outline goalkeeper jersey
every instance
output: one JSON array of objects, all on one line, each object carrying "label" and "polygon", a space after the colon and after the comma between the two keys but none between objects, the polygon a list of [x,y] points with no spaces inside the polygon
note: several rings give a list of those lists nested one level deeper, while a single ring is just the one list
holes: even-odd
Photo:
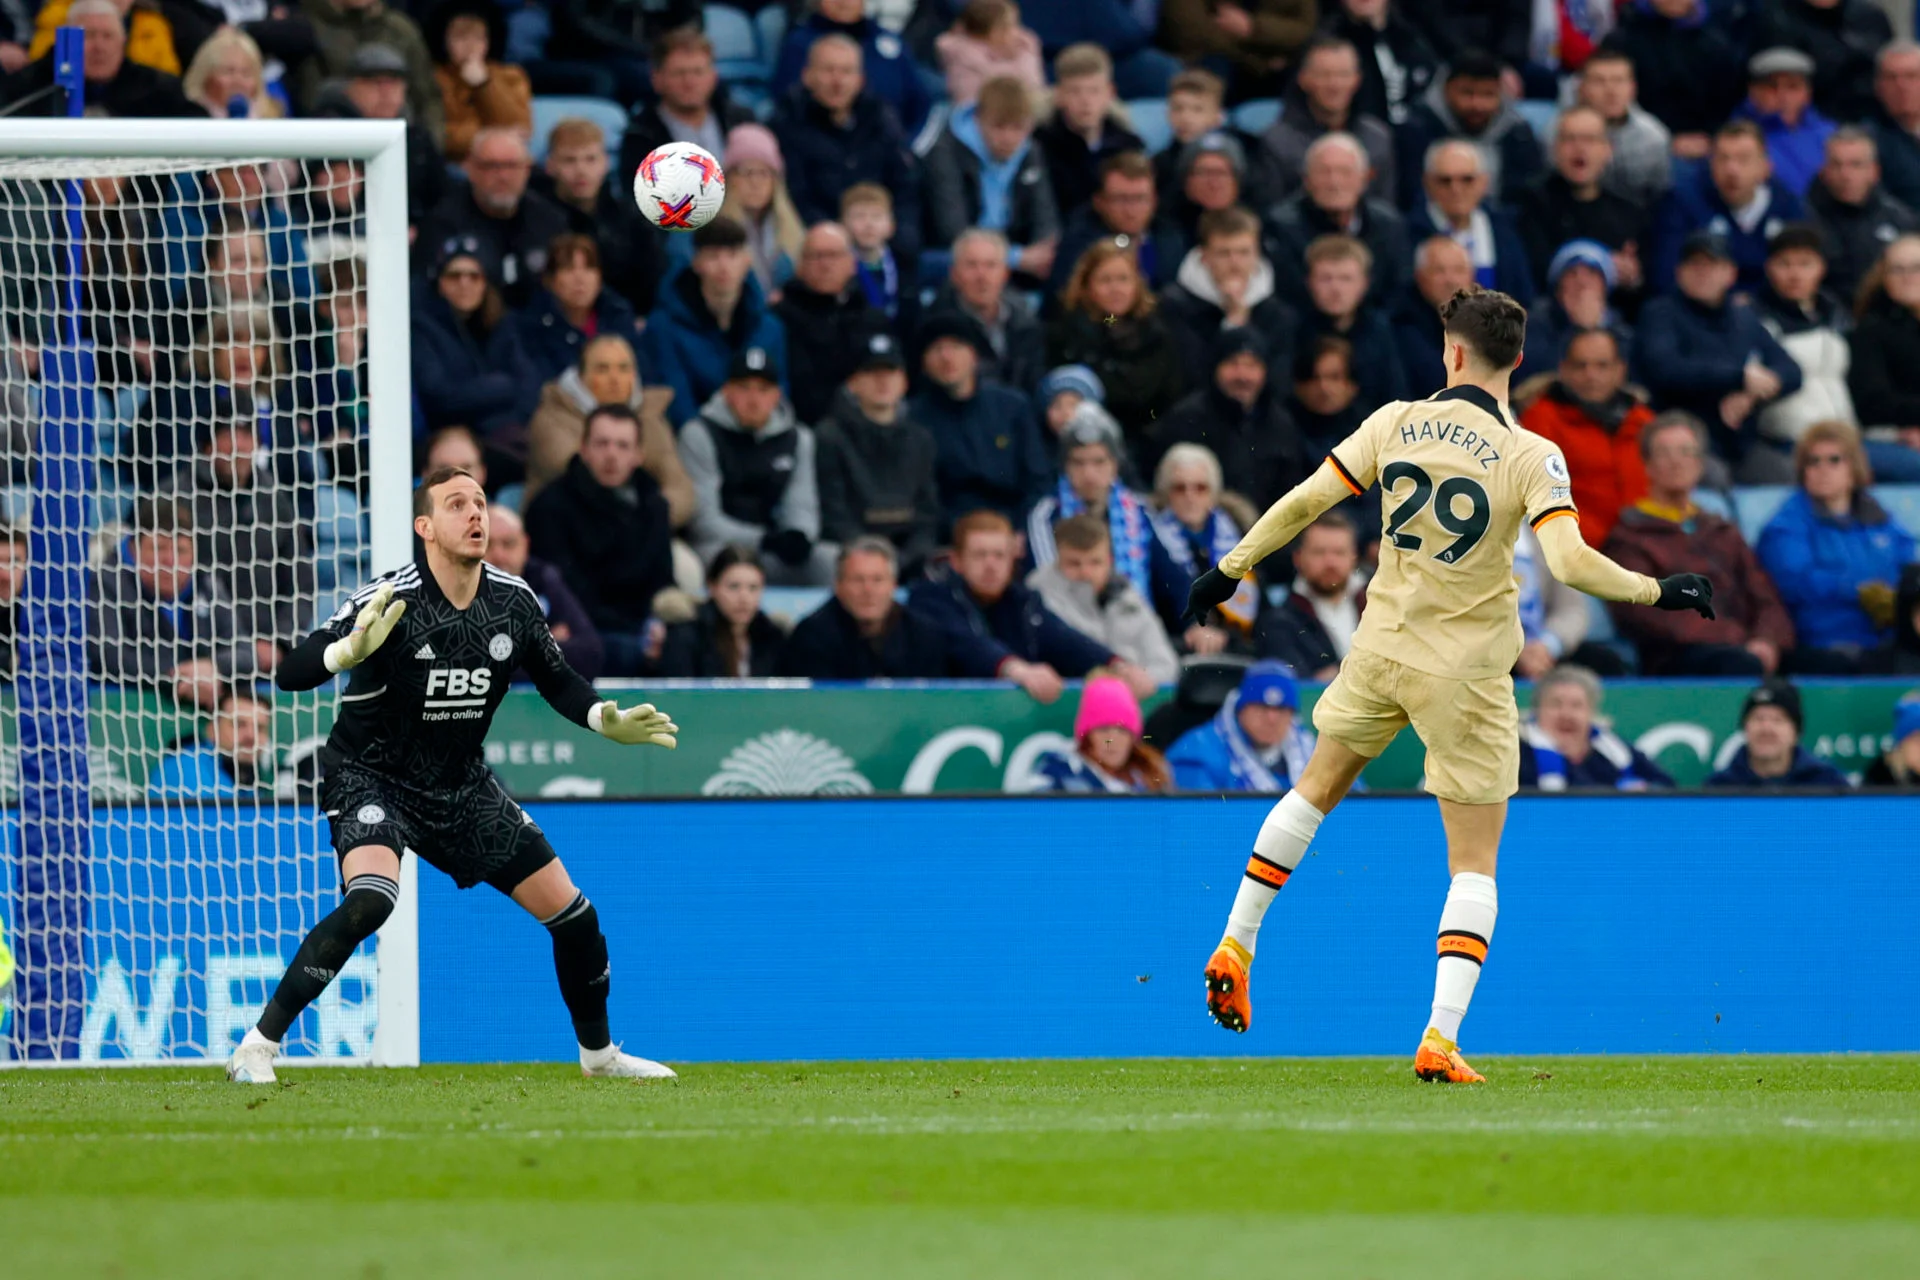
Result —
[{"label": "goalkeeper jersey", "polygon": [[1523,645],[1513,559],[1522,518],[1537,529],[1550,519],[1575,516],[1568,470],[1558,447],[1513,422],[1506,407],[1479,387],[1458,386],[1421,401],[1390,403],[1374,413],[1330,454],[1328,461],[1355,496],[1379,482],[1384,526],[1377,571],[1367,588],[1367,602],[1353,645],[1433,675],[1467,680],[1509,673]]},{"label": "goalkeeper jersey", "polygon": [[275,676],[281,690],[313,689],[331,679],[323,658],[326,645],[351,633],[357,613],[385,583],[408,608],[382,646],[350,673],[322,759],[329,771],[341,762],[379,773],[408,786],[426,790],[461,786],[487,773],[481,747],[514,671],[523,667],[545,699],[567,718],[585,727],[589,710],[599,699],[591,685],[569,667],[552,635],[538,597],[524,580],[483,562],[478,593],[465,610],[450,603],[424,563],[417,562],[372,580],[353,594],[329,620],[284,659]]}]

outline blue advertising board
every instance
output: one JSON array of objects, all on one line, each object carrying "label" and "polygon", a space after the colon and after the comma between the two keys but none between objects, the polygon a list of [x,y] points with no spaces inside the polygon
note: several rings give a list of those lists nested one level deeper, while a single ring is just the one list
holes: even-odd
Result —
[{"label": "blue advertising board", "polygon": [[[337,872],[323,822],[310,808],[160,805],[94,808],[91,854],[80,883],[91,931],[82,943],[85,998],[75,1050],[82,1061],[224,1058],[254,1020],[307,930],[337,901]],[[370,1054],[378,993],[373,941],[352,958],[332,988],[300,1019],[288,1041],[288,1054],[339,1060],[364,1059]],[[12,875],[0,875],[0,913],[13,937],[27,917]],[[0,824],[0,871],[17,867],[16,813]],[[0,1015],[0,1047],[7,1044],[7,1019],[21,1015],[18,1006]],[[29,974],[21,973],[14,996],[28,989]]]},{"label": "blue advertising board", "polygon": [[[612,948],[614,1033],[631,1051],[666,1060],[1238,1054],[1394,1054],[1411,1052],[1431,1002],[1434,938],[1447,883],[1441,825],[1431,800],[1366,798],[1342,806],[1268,915],[1253,979],[1254,1025],[1243,1037],[1213,1027],[1204,1015],[1199,971],[1218,938],[1267,800],[997,799],[534,803],[528,806],[597,908]],[[1822,798],[1563,797],[1516,800],[1503,841],[1500,924],[1464,1034],[1481,1053],[1787,1052],[1920,1049],[1920,969],[1912,950],[1920,910],[1920,796]],[[574,1051],[544,932],[502,896],[484,888],[462,893],[430,871],[421,875],[422,1056],[428,1060],[566,1059]]]}]

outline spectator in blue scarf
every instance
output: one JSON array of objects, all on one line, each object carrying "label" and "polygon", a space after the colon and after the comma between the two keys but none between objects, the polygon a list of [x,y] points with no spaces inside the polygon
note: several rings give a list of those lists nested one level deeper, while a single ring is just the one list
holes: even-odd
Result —
[{"label": "spectator in blue scarf", "polygon": [[1034,110],[1026,87],[1008,77],[987,81],[977,103],[959,107],[927,156],[924,167],[929,250],[920,266],[929,277],[947,270],[947,248],[970,226],[1000,231],[1009,241],[1008,264],[1024,287],[1038,287],[1052,275],[1060,221],[1044,158],[1033,142]]},{"label": "spectator in blue scarf", "polygon": [[1237,690],[1229,695],[1214,718],[1180,736],[1167,755],[1180,790],[1282,793],[1292,788],[1311,756],[1315,735],[1299,722],[1299,690],[1290,668],[1279,662],[1259,662],[1250,667]]},{"label": "spectator in blue scarf", "polygon": [[[1219,459],[1202,444],[1182,443],[1172,446],[1161,459],[1154,478],[1154,529],[1174,578],[1156,594],[1184,600],[1194,580],[1231,551],[1244,534],[1240,524],[1219,503],[1225,487]],[[1258,575],[1249,572],[1236,592],[1208,621],[1178,629],[1179,612],[1163,614],[1163,621],[1188,652],[1205,655],[1217,653],[1236,643],[1245,651],[1261,607]]]},{"label": "spectator in blue scarf", "polygon": [[[1147,501],[1121,481],[1124,458],[1117,423],[1100,405],[1086,401],[1077,408],[1060,438],[1061,474],[1053,493],[1038,500],[1028,518],[1028,555],[1036,569],[1056,560],[1053,526],[1062,519],[1090,512],[1105,519],[1111,533],[1115,576],[1130,581],[1145,599],[1152,602],[1163,612],[1169,607],[1180,608],[1165,588],[1177,577],[1165,562],[1167,553],[1155,534]],[[1162,599],[1155,600],[1156,580],[1162,586]]]},{"label": "spectator in blue scarf", "polygon": [[1531,715],[1522,728],[1520,786],[1545,791],[1563,791],[1572,788],[1607,788],[1628,791],[1673,787],[1673,780],[1647,756],[1599,721],[1603,686],[1593,671],[1575,664],[1561,664],[1541,677],[1535,687]]},{"label": "spectator in blue scarf", "polygon": [[1749,86],[1747,98],[1734,113],[1734,118],[1751,120],[1761,129],[1776,180],[1802,198],[1823,164],[1826,140],[1834,132],[1835,124],[1812,106],[1811,78],[1815,67],[1813,59],[1798,49],[1775,46],[1756,53],[1748,63]]}]

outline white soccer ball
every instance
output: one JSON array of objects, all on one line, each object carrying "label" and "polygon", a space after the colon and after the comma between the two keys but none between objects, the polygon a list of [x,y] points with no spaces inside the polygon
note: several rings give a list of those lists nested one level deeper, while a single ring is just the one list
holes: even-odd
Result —
[{"label": "white soccer ball", "polygon": [[725,174],[719,162],[709,151],[692,143],[672,142],[655,149],[642,160],[634,177],[634,197],[641,212],[651,223],[666,230],[691,231],[707,224],[720,209],[725,193]]}]

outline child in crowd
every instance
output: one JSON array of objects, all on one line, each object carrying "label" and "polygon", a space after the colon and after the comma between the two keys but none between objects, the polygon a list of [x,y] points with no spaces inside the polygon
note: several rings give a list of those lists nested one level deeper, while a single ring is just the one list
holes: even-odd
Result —
[{"label": "child in crowd", "polygon": [[937,37],[936,48],[946,79],[948,97],[956,108],[975,101],[986,80],[1003,77],[1015,79],[1036,94],[1045,89],[1045,74],[1039,37],[1020,24],[1020,10],[1012,0],[968,0],[952,28]]},{"label": "child in crowd", "polygon": [[1062,433],[1082,402],[1103,405],[1105,392],[1103,383],[1093,369],[1083,364],[1059,365],[1047,373],[1038,384],[1035,401],[1041,410],[1047,427],[1057,437]]},{"label": "child in crowd", "polygon": [[917,281],[914,263],[901,261],[890,246],[896,230],[891,192],[877,183],[856,183],[843,192],[840,205],[841,221],[852,243],[856,264],[856,281],[870,304],[885,313],[897,333],[907,330],[916,303]]},{"label": "child in crowd", "polygon": [[1210,132],[1226,130],[1228,126],[1224,106],[1224,85],[1220,78],[1209,71],[1195,68],[1178,73],[1170,83],[1166,104],[1169,126],[1173,135],[1171,143],[1153,158],[1156,191],[1164,193],[1177,190],[1180,184],[1178,160],[1185,147]]},{"label": "child in crowd", "polygon": [[1085,43],[1067,46],[1055,59],[1055,110],[1051,118],[1035,131],[1034,137],[1042,149],[1052,179],[1057,207],[1063,221],[1089,203],[1099,184],[1099,166],[1107,157],[1127,151],[1145,151],[1143,140],[1112,118],[1116,100],[1110,55],[1098,45]]}]

